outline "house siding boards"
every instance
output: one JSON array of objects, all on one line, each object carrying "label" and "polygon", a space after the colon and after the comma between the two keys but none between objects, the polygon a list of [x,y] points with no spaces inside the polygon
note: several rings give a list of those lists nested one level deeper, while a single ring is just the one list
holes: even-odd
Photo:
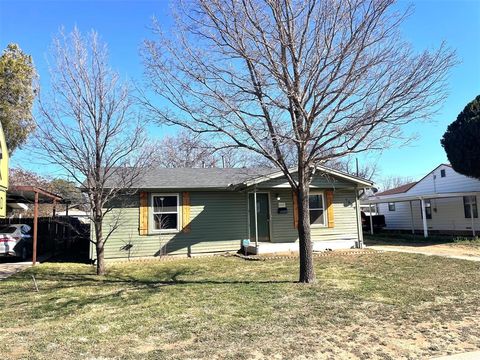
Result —
[{"label": "house siding boards", "polygon": [[[355,209],[355,190],[335,190],[333,198],[333,206],[335,219],[334,228],[322,227],[311,227],[311,236],[313,241],[342,240],[350,239],[358,240],[357,223]],[[293,224],[293,197],[290,190],[271,190],[272,226],[272,242],[291,242],[298,241],[298,233]],[[288,214],[278,214],[278,202],[285,202],[288,210]],[[280,194],[281,201],[277,201],[275,194]]]},{"label": "house siding boards", "polygon": [[[247,207],[244,193],[232,192],[192,192],[190,194],[190,232],[186,233],[181,231],[174,233],[154,233],[150,231],[148,235],[139,235],[140,207],[140,197],[138,193],[121,199],[118,204],[104,219],[105,231],[108,231],[108,224],[112,224],[116,217],[120,215],[120,225],[113,233],[106,244],[105,253],[106,258],[144,257],[157,256],[168,253],[173,255],[180,254],[213,252],[238,250],[242,239],[247,238],[248,227],[246,227]],[[179,195],[179,202],[182,203],[182,192],[171,192]],[[122,250],[125,246],[131,244],[130,250]],[[126,199],[129,204],[126,208],[122,206]],[[181,208],[178,219],[182,219]],[[154,192],[168,193],[160,190]]]},{"label": "house siding boards", "polygon": [[8,185],[9,187],[9,153],[6,145],[6,141],[3,129],[0,123],[0,151],[1,155],[0,160],[0,218],[5,218],[6,216],[7,204],[6,204]]},{"label": "house siding boards", "polygon": [[[470,232],[472,228],[472,222],[470,218],[465,218],[464,213],[463,198],[444,198],[442,199],[432,199],[432,219],[427,219],[427,226],[429,230],[448,231],[462,231]],[[385,215],[386,229],[393,230],[412,230],[410,208],[409,202],[397,202],[395,212],[388,212],[388,204],[379,204],[379,213]],[[423,230],[423,226],[421,214],[420,200],[412,201],[414,224],[414,229],[418,231]],[[474,226],[476,230],[480,230],[480,219],[474,218]],[[477,196],[477,201],[480,200]],[[436,207],[437,211],[434,210]]]},{"label": "house siding boards", "polygon": [[[241,240],[249,238],[248,205],[248,192],[216,191],[207,192],[201,191],[190,191],[190,232],[186,233],[181,231],[177,233],[154,234],[140,235],[139,231],[140,221],[140,194],[129,195],[116,202],[114,209],[104,219],[104,232],[108,231],[109,227],[117,217],[121,218],[119,227],[112,233],[105,247],[105,258],[147,257],[158,256],[166,254],[181,255],[232,251],[236,251],[240,248]],[[334,190],[333,204],[335,223],[333,228],[323,227],[312,227],[312,241],[341,240],[358,240],[355,206],[355,190],[351,189]],[[272,243],[282,243],[298,241],[298,233],[294,226],[293,213],[293,197],[290,189],[263,189],[262,192],[269,192],[271,217],[270,231]],[[288,210],[286,214],[278,214],[278,202],[285,202]],[[179,203],[182,204],[182,191],[170,192],[179,195]],[[151,193],[169,193],[159,190]],[[178,219],[182,219],[181,207]],[[148,205],[152,199],[148,195]],[[278,193],[280,200],[276,198]]]},{"label": "house siding boards", "polygon": [[[460,174],[456,172],[449,165],[441,165],[434,170],[422,179],[407,192],[408,194],[415,195],[452,192],[459,192],[480,191],[480,181]],[[441,170],[445,170],[445,177],[441,177]]]}]

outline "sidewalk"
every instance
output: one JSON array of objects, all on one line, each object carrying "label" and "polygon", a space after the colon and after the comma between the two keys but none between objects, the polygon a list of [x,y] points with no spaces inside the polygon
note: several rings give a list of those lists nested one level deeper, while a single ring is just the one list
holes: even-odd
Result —
[{"label": "sidewalk", "polygon": [[12,275],[29,267],[33,265],[32,264],[31,262],[4,262],[0,263],[0,280],[2,280],[7,278]]},{"label": "sidewalk", "polygon": [[475,360],[480,359],[480,351],[477,351],[473,352],[458,354],[451,355],[439,357],[431,358],[431,360]]},{"label": "sidewalk", "polygon": [[455,259],[466,260],[480,262],[480,256],[474,255],[452,255],[445,251],[439,251],[437,248],[425,246],[420,249],[415,247],[406,246],[384,245],[373,245],[366,248],[381,251],[401,252],[405,253],[409,253],[420,254],[428,256],[438,256]]}]

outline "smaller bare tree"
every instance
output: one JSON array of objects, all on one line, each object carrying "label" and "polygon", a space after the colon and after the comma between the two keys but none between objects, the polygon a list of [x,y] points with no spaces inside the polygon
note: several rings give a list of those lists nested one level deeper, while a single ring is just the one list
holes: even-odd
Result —
[{"label": "smaller bare tree", "polygon": [[380,191],[384,191],[392,189],[414,182],[414,180],[412,177],[404,176],[389,176],[382,178],[379,184]]},{"label": "smaller bare tree", "polygon": [[172,168],[177,167],[215,167],[216,159],[213,155],[212,150],[205,141],[201,139],[200,135],[184,130],[174,135],[164,137],[155,147],[155,156],[157,164],[162,167]]},{"label": "smaller bare tree", "polygon": [[223,167],[227,168],[238,167],[261,166],[265,164],[264,159],[256,155],[242,149],[234,148],[225,148],[220,145],[205,140],[202,136],[203,135],[184,129],[173,135],[167,136],[157,143],[152,145],[155,162],[158,166],[169,168],[184,167],[190,168],[213,167]]},{"label": "smaller bare tree", "polygon": [[104,232],[103,221],[105,217],[113,208],[113,203],[127,191],[135,191],[133,187],[150,157],[142,153],[146,139],[142,131],[141,118],[134,111],[134,100],[130,87],[119,79],[119,75],[109,67],[106,44],[102,43],[94,30],[85,37],[76,28],[69,34],[60,33],[53,41],[50,72],[50,92],[41,95],[39,101],[39,117],[37,121],[38,131],[36,137],[36,145],[46,160],[64,169],[85,191],[91,211],[91,219],[94,229],[94,235],[91,241],[95,244],[97,260],[97,275],[105,274],[104,253],[105,243],[118,226],[119,221],[112,220],[109,227]]},{"label": "smaller bare tree", "polygon": [[366,179],[371,180],[375,178],[378,173],[378,167],[376,162],[369,162],[359,163],[357,159],[350,157],[346,157],[345,159],[333,161],[326,164],[330,167],[347,173],[353,175]]}]

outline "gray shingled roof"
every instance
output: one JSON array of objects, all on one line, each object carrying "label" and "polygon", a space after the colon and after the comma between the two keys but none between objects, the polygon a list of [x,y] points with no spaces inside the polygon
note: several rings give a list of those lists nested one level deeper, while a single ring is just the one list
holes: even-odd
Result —
[{"label": "gray shingled roof", "polygon": [[[151,168],[144,171],[136,180],[132,187],[140,189],[230,189],[238,188],[239,185],[249,186],[259,181],[264,181],[266,177],[272,176],[275,178],[282,175],[278,169],[268,168]],[[319,171],[330,173],[335,176],[343,177],[348,181],[365,185],[373,185],[370,181],[353,176],[343,172],[323,167],[318,167]],[[119,174],[116,180],[114,174],[107,182],[106,187],[113,186],[119,186],[121,183]]]},{"label": "gray shingled roof", "polygon": [[248,180],[273,173],[277,171],[276,169],[266,168],[154,168],[149,170],[138,180],[134,187],[146,189],[175,189],[179,188],[186,189],[208,188],[215,189],[219,189],[228,188],[229,186],[241,184]]}]

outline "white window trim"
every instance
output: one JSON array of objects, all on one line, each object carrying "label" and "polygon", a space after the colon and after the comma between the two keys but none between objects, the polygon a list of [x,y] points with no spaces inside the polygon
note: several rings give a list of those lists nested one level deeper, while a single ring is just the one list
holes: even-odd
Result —
[{"label": "white window trim", "polygon": [[[476,195],[466,195],[468,196],[463,196],[462,201],[463,199],[463,206],[467,205],[469,207],[469,211],[471,215],[472,216],[468,217],[465,216],[467,214],[464,214],[465,218],[465,219],[469,219],[474,218],[472,219],[477,219],[479,218],[478,213],[478,208],[477,199]],[[477,209],[477,217],[474,216],[473,209],[473,205],[476,205]]]},{"label": "white window trim", "polygon": [[[310,224],[311,229],[312,228],[327,228],[328,226],[326,219],[326,214],[327,210],[326,207],[324,191],[310,191],[310,195],[321,195],[322,197],[323,212],[322,214],[323,220],[323,224]],[[318,208],[312,208],[314,209],[309,208],[309,222],[310,220],[310,210],[321,210]]]},{"label": "white window trim", "polygon": [[[174,233],[178,233],[182,227],[181,221],[182,221],[180,205],[180,198],[179,193],[151,193],[150,197],[149,216],[149,232],[154,234],[159,233],[157,234]],[[177,196],[177,229],[155,229],[154,224],[154,200],[153,202],[154,197],[158,197],[161,196]],[[175,212],[170,212],[161,212],[166,214],[170,213],[171,214],[175,214]]]}]

